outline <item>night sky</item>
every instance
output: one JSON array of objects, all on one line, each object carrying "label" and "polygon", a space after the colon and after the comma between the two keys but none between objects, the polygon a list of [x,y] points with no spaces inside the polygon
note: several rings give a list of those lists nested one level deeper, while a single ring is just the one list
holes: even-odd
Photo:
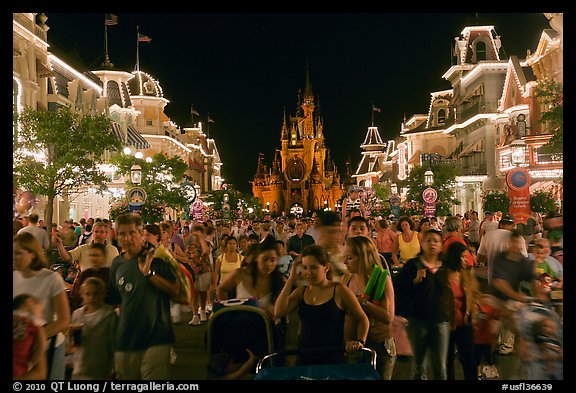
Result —
[{"label": "night sky", "polygon": [[[180,127],[191,126],[190,108],[193,104],[205,126],[208,113],[215,123],[210,125],[209,136],[215,139],[223,162],[222,175],[242,191],[252,191],[249,182],[254,176],[259,151],[270,162],[276,148],[280,148],[280,132],[284,109],[288,115],[296,113],[298,89],[304,89],[307,63],[314,94],[320,105],[326,143],[341,173],[349,156],[354,171],[361,157],[360,148],[371,120],[371,103],[383,110],[375,115],[374,122],[385,142],[398,135],[403,117],[428,113],[431,92],[452,88],[441,76],[451,67],[454,38],[468,25],[493,25],[501,37],[505,58],[513,54],[524,60],[527,49],[534,53],[543,29],[550,27],[544,14],[406,13],[177,13],[118,13],[118,25],[108,27],[109,55],[116,68],[132,72],[136,63],[136,26],[153,41],[140,44],[140,69],[158,79],[169,102],[164,112]],[[47,13],[49,49],[73,65],[78,62],[91,70],[98,69],[104,58],[104,13]]]}]

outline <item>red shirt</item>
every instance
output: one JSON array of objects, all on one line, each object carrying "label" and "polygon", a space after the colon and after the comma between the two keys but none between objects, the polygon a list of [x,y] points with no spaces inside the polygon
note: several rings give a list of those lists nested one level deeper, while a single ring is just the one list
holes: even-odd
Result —
[{"label": "red shirt", "polygon": [[39,327],[29,318],[19,315],[13,314],[13,378],[22,375],[28,371],[28,363],[34,348],[34,344],[37,336]]},{"label": "red shirt", "polygon": [[[455,235],[448,235],[443,241],[442,254],[446,255],[449,247],[452,243],[457,242],[458,242],[466,246],[467,246],[466,241],[460,237]],[[474,259],[470,252],[467,253],[467,258],[468,262],[467,263],[468,267],[470,267],[474,266]]]}]

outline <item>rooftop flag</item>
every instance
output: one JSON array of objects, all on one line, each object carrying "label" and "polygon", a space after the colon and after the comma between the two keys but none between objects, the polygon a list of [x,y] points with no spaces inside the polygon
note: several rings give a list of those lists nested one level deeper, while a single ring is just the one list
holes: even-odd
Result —
[{"label": "rooftop flag", "polygon": [[114,14],[105,13],[105,24],[106,26],[110,26],[117,25],[118,23],[118,16]]},{"label": "rooftop flag", "polygon": [[200,116],[200,115],[192,106],[191,108],[191,114],[193,115]]},{"label": "rooftop flag", "polygon": [[153,40],[149,37],[145,35],[138,33],[138,42],[149,42]]},{"label": "rooftop flag", "polygon": [[213,119],[211,119],[208,115],[208,123],[215,123]]},{"label": "rooftop flag", "polygon": [[373,111],[377,112],[381,112],[381,109],[374,106],[372,106]]}]

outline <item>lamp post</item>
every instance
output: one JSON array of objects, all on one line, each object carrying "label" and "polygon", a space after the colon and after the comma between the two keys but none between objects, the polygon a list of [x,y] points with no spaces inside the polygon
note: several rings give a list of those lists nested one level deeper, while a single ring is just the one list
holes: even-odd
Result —
[{"label": "lamp post", "polygon": [[131,182],[135,185],[128,190],[127,197],[129,205],[129,210],[137,212],[141,210],[146,201],[147,196],[145,191],[140,187],[142,180],[142,169],[139,165],[135,164],[130,169]]},{"label": "lamp post", "polygon": [[134,185],[138,186],[141,184],[142,178],[142,170],[140,166],[136,164],[131,166],[130,172],[131,176],[131,180]]},{"label": "lamp post", "polygon": [[520,139],[516,139],[510,143],[511,155],[511,160],[514,165],[519,166],[525,164],[526,143]]},{"label": "lamp post", "polygon": [[434,175],[432,171],[429,169],[424,173],[425,181],[425,185],[429,187],[433,184],[434,179]]},{"label": "lamp post", "polygon": [[429,168],[424,174],[424,182],[427,187],[423,192],[422,195],[424,202],[424,217],[431,217],[436,215],[436,207],[437,193],[435,189],[431,187],[434,181],[434,176],[433,172]]}]

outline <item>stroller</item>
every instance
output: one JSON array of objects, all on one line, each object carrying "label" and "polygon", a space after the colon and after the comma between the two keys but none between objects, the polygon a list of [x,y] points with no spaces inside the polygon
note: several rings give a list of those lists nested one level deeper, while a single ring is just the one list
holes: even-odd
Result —
[{"label": "stroller", "polygon": [[265,312],[256,306],[242,304],[246,302],[236,299],[225,301],[225,306],[219,308],[213,312],[208,321],[206,337],[208,356],[225,353],[229,354],[237,364],[247,360],[248,356],[246,349],[250,349],[256,355],[261,358],[268,353],[273,352],[275,347],[275,333],[273,321]]},{"label": "stroller", "polygon": [[563,332],[561,319],[550,302],[542,303],[538,301],[534,301],[521,306],[516,313],[519,334],[524,349],[520,364],[520,378],[528,380],[563,380]]},{"label": "stroller", "polygon": [[[286,367],[274,367],[273,361],[275,357],[306,354],[320,354],[328,352],[332,352],[338,348],[324,348],[300,350],[290,350],[272,353],[261,358],[256,367],[256,373],[255,380],[380,380],[381,376],[376,369],[376,352],[369,348],[364,347],[360,352],[362,358],[359,362],[334,364],[305,365]],[[263,367],[265,363],[270,363],[270,367]],[[364,359],[368,357],[368,362]]]}]

